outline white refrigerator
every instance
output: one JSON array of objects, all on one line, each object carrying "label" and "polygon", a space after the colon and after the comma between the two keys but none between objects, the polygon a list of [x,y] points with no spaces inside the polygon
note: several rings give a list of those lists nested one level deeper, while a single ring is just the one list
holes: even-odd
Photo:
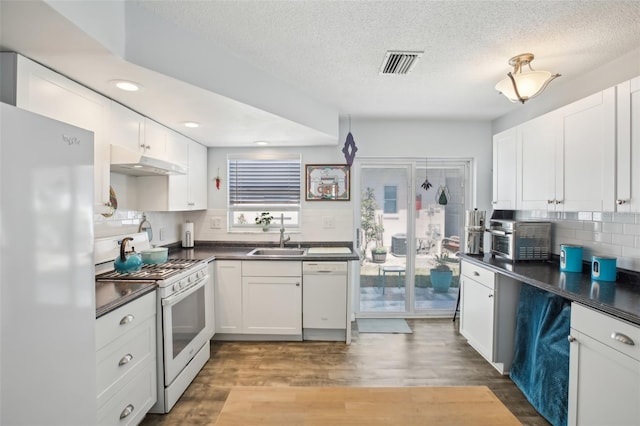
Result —
[{"label": "white refrigerator", "polygon": [[0,399],[0,425],[90,425],[96,423],[95,320],[95,281],[93,251],[93,133],[5,104],[0,104]]}]

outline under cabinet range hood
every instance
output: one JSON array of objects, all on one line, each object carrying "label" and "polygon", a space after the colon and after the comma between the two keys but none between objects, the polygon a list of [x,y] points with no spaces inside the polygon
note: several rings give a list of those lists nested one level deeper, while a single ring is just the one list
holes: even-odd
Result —
[{"label": "under cabinet range hood", "polygon": [[186,174],[188,170],[184,166],[148,156],[144,154],[138,153],[124,147],[111,144],[111,172],[137,176],[182,175]]}]

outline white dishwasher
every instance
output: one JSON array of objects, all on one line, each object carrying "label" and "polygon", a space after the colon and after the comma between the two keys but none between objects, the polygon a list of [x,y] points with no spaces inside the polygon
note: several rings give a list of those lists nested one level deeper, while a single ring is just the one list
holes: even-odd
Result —
[{"label": "white dishwasher", "polygon": [[312,262],[303,262],[303,316],[302,320],[303,334],[303,339],[310,340],[347,341],[348,311],[347,307],[348,299],[348,265],[346,261],[320,261]]}]

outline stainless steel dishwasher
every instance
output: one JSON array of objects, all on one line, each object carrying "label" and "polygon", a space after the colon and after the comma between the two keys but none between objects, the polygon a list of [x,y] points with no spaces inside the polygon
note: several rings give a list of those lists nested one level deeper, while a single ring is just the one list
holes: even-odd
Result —
[{"label": "stainless steel dishwasher", "polygon": [[348,263],[344,261],[322,261],[312,262],[303,262],[303,316],[302,320],[303,334],[303,339],[308,340],[349,341],[350,333],[347,333],[347,328],[350,323],[348,319]]}]

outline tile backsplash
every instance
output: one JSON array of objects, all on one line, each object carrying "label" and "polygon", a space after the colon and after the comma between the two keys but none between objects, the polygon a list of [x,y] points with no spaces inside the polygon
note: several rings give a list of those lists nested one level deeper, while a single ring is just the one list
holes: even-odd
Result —
[{"label": "tile backsplash", "polygon": [[[99,214],[94,215],[94,234],[95,238],[99,238],[117,235],[121,235],[138,232],[138,227],[142,220],[143,212],[138,211],[118,209],[112,216],[107,218]],[[146,212],[147,219],[151,224],[153,233],[153,237],[151,241],[152,245],[165,245],[181,241],[180,232],[181,224],[185,221],[184,212]]]},{"label": "tile backsplash", "polygon": [[547,220],[552,222],[552,253],[559,254],[561,244],[570,244],[584,246],[584,260],[590,260],[592,255],[608,256],[617,258],[617,267],[640,272],[640,214],[636,213],[571,212],[525,211],[516,211],[516,218],[520,220]]}]

